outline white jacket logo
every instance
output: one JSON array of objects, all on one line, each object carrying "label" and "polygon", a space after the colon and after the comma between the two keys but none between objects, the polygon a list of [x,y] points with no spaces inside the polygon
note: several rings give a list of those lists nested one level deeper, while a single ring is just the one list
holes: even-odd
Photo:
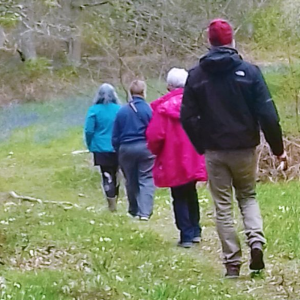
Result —
[{"label": "white jacket logo", "polygon": [[245,75],[246,75],[244,71],[237,71],[234,73],[238,76],[245,77]]}]

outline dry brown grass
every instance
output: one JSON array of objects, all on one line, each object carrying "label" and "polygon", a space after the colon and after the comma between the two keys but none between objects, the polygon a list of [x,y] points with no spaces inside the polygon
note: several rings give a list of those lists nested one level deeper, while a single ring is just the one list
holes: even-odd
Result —
[{"label": "dry brown grass", "polygon": [[279,163],[275,156],[272,153],[270,148],[264,139],[261,144],[258,148],[258,156],[259,160],[258,173],[258,179],[263,182],[270,181],[272,182],[283,181],[300,180],[300,137],[291,137],[287,138],[284,138],[285,149],[287,153],[288,157],[288,170],[284,171],[279,168]]}]

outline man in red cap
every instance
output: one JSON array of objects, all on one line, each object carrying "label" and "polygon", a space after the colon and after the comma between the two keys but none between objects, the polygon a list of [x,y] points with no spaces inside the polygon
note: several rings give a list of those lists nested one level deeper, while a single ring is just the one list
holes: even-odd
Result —
[{"label": "man in red cap", "polygon": [[181,121],[185,130],[198,152],[205,155],[211,193],[216,207],[216,225],[222,246],[224,263],[227,271],[226,275],[229,279],[239,277],[241,262],[241,249],[239,240],[235,230],[232,214],[232,200],[233,190],[241,212],[248,244],[251,249],[250,269],[256,271],[261,270],[265,267],[263,257],[263,246],[265,242],[262,219],[259,207],[255,197],[256,170],[257,166],[256,146],[260,143],[260,128],[262,131],[274,154],[282,161],[287,162],[282,139],[282,132],[277,111],[261,72],[258,67],[244,61],[234,48],[233,29],[227,21],[220,19],[211,21],[208,30],[209,41],[211,45],[210,51],[200,59],[200,63],[190,71],[185,88],[181,110]]}]

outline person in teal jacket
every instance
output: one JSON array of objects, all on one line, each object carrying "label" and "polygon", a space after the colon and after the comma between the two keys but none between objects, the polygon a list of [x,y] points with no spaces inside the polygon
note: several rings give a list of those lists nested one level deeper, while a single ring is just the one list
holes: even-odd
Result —
[{"label": "person in teal jacket", "polygon": [[84,131],[86,143],[89,151],[93,153],[95,166],[99,166],[102,174],[102,183],[110,211],[115,211],[119,188],[117,177],[119,167],[117,155],[112,145],[112,135],[115,118],[120,108],[118,96],[113,86],[104,82],[99,88],[95,96],[93,105],[89,109],[86,118]]}]

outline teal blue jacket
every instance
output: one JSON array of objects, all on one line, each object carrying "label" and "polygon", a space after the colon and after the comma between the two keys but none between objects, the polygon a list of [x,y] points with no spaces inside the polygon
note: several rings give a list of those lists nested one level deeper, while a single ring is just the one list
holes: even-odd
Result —
[{"label": "teal blue jacket", "polygon": [[87,146],[90,152],[115,152],[115,151],[112,145],[112,135],[114,123],[117,113],[121,107],[119,105],[112,103],[107,104],[96,104],[90,107],[87,114],[86,118],[84,131],[85,133],[85,138]]}]

